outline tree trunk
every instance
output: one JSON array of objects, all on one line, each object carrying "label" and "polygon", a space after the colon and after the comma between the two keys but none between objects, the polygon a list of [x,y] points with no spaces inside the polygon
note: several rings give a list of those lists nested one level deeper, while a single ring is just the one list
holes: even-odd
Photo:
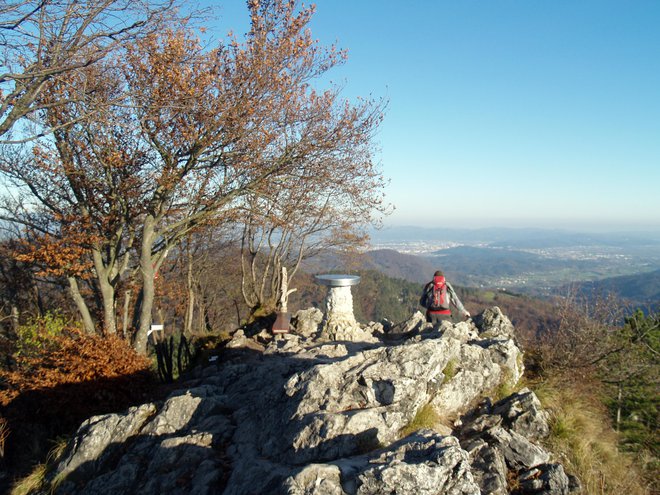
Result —
[{"label": "tree trunk", "polygon": [[101,303],[103,307],[103,330],[106,335],[114,335],[117,331],[117,319],[115,309],[115,289],[113,285],[110,281],[113,270],[111,266],[107,266],[103,261],[101,253],[96,248],[93,252],[93,259],[99,288],[101,295]]},{"label": "tree trunk", "polygon": [[124,303],[122,323],[122,328],[123,338],[126,339],[128,335],[128,318],[130,305],[130,301],[132,293],[132,290],[127,290],[124,294]]},{"label": "tree trunk", "polygon": [[193,272],[193,259],[192,252],[189,247],[188,252],[188,260],[187,287],[188,295],[187,308],[184,325],[184,335],[192,336],[192,331],[194,312],[195,298]]},{"label": "tree trunk", "polygon": [[115,307],[115,294],[114,287],[105,281],[100,283],[100,287],[102,298],[104,320],[103,323],[104,333],[107,335],[116,335],[117,329]]},{"label": "tree trunk", "polygon": [[68,280],[70,288],[70,292],[79,312],[81,316],[84,329],[87,334],[95,334],[95,327],[90,312],[84,299],[80,293],[76,279],[73,277],[68,277]]},{"label": "tree trunk", "polygon": [[15,335],[18,331],[19,325],[19,311],[17,306],[16,305],[12,305],[11,307],[11,311],[10,318],[12,330]]},{"label": "tree trunk", "polygon": [[33,288],[35,300],[35,304],[37,308],[38,314],[39,316],[43,316],[45,312],[44,308],[44,304],[38,284],[34,284]]},{"label": "tree trunk", "polygon": [[147,336],[152,320],[152,312],[155,295],[155,284],[154,279],[155,271],[152,258],[152,249],[155,235],[154,231],[155,221],[153,217],[150,216],[145,219],[143,230],[143,234],[140,255],[140,265],[142,281],[142,294],[139,323],[135,337],[134,346],[135,350],[139,353],[145,355],[147,347]]}]

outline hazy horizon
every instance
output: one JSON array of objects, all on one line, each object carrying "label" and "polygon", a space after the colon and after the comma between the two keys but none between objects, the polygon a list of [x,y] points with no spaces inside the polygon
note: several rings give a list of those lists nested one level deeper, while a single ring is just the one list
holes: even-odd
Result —
[{"label": "hazy horizon", "polygon": [[660,234],[660,224],[610,224],[586,223],[577,222],[573,223],[558,221],[528,223],[520,220],[512,221],[500,221],[496,220],[486,221],[465,220],[461,222],[442,224],[426,224],[402,221],[395,223],[390,223],[386,218],[381,229],[410,228],[415,228],[429,230],[441,229],[464,230],[485,230],[492,229],[515,230],[529,230],[562,231],[574,233],[645,233]]},{"label": "hazy horizon", "polygon": [[617,226],[610,226],[586,225],[582,226],[574,225],[545,225],[525,225],[499,224],[495,223],[491,224],[475,225],[423,225],[410,223],[392,224],[384,223],[381,228],[370,229],[370,233],[384,232],[391,230],[400,230],[413,229],[426,232],[435,231],[467,231],[471,232],[486,231],[508,231],[519,232],[530,231],[564,234],[597,234],[626,235],[633,234],[642,235],[647,235],[656,239],[660,239],[660,225],[656,226],[633,226],[629,225]]}]

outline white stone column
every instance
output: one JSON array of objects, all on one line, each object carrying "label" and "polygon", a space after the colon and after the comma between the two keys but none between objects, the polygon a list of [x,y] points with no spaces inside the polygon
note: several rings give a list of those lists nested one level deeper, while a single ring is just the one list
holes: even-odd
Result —
[{"label": "white stone column", "polygon": [[353,311],[353,300],[350,286],[342,287],[330,287],[325,302],[325,310],[326,320],[322,331],[332,340],[353,340],[348,338],[352,329],[358,328],[358,324],[355,319]]},{"label": "white stone column", "polygon": [[321,338],[329,340],[342,340],[353,341],[355,333],[361,330],[359,325],[355,319],[353,311],[353,300],[351,290],[351,286],[359,283],[361,277],[348,275],[317,275],[316,279],[319,284],[328,286],[328,291],[325,302],[325,311],[323,321],[321,325]]}]

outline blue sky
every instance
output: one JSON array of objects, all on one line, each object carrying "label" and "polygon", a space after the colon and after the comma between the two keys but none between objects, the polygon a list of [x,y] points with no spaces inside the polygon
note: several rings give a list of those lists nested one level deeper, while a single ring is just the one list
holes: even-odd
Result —
[{"label": "blue sky", "polygon": [[[389,101],[386,117],[377,138],[379,163],[390,184],[385,193],[397,210],[384,221],[388,225],[414,225],[434,227],[563,227],[571,229],[660,229],[660,2],[656,0],[600,1],[583,0],[473,1],[317,0],[311,33],[324,44],[336,43],[350,53],[345,65],[332,71],[330,77],[343,86],[346,98],[361,96],[386,97]],[[220,36],[230,28],[241,34],[248,24],[244,0],[221,2],[212,28]]]}]

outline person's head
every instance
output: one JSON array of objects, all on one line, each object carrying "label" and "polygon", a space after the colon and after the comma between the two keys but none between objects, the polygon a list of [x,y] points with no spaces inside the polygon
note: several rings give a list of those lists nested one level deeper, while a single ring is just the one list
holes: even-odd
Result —
[{"label": "person's head", "polygon": [[444,276],[444,274],[441,270],[438,270],[434,273],[434,277],[439,276]]}]

